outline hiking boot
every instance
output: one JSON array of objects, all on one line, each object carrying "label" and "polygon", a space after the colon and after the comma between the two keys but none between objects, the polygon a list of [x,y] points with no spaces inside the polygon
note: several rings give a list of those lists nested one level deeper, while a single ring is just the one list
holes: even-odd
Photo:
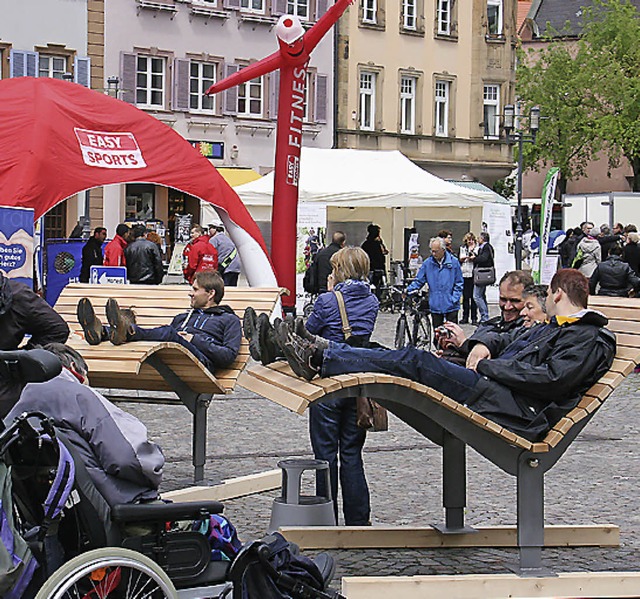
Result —
[{"label": "hiking boot", "polygon": [[85,340],[91,345],[99,345],[102,339],[103,326],[100,320],[96,315],[90,300],[87,298],[83,298],[78,302],[77,309],[77,315],[78,321],[84,333]]},{"label": "hiking boot", "polygon": [[306,340],[312,342],[312,343],[316,341],[316,336],[310,333],[306,328],[304,324],[304,321],[302,317],[297,317],[294,323],[294,327],[292,332]]},{"label": "hiking boot", "polygon": [[120,345],[126,343],[133,332],[133,327],[135,323],[135,316],[131,310],[121,310],[116,300],[110,297],[106,304],[106,315],[110,326],[109,335],[110,342],[115,345]]},{"label": "hiking boot", "polygon": [[258,317],[258,339],[260,351],[261,361],[265,366],[273,362],[279,357],[281,357],[283,353],[276,340],[276,334],[274,328],[269,320],[269,316],[265,313],[261,313]]},{"label": "hiking boot", "polygon": [[286,322],[281,322],[276,329],[276,334],[285,356],[290,366],[296,375],[309,380],[313,379],[319,372],[319,368],[312,365],[311,361],[318,348],[312,343],[290,332]]},{"label": "hiking boot", "polygon": [[243,333],[249,344],[249,351],[252,358],[257,361],[261,361],[260,345],[258,331],[258,318],[254,309],[250,306],[245,309],[243,320]]}]

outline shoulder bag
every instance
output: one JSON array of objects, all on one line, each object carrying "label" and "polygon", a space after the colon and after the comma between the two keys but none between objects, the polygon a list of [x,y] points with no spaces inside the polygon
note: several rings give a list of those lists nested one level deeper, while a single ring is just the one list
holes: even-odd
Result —
[{"label": "shoulder bag", "polygon": [[[496,281],[496,275],[495,266],[491,266],[489,267],[475,267],[473,274],[473,281],[474,285],[480,286],[484,286],[493,285]],[[494,253],[489,249],[492,259],[492,261],[494,257]]]},{"label": "shoulder bag", "polygon": [[[388,431],[388,414],[386,409],[371,399],[366,397],[356,397],[356,422],[358,427],[374,432]],[[341,317],[343,334],[347,343],[352,334],[352,330],[348,320],[344,299],[341,291],[333,290],[336,297]]]}]

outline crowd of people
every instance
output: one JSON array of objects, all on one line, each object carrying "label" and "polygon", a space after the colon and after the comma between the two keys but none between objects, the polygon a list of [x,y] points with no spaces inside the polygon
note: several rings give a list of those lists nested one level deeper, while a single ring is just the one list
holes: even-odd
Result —
[{"label": "crowd of people", "polygon": [[[82,260],[79,281],[83,283],[90,283],[91,266],[127,267],[127,280],[133,284],[143,284],[158,285],[164,280],[165,272],[163,261],[162,238],[155,231],[149,230],[142,224],[135,224],[131,227],[124,222],[116,227],[114,238],[105,244],[108,229],[98,226],[82,249]],[[190,232],[191,239],[185,247],[182,256],[182,267],[184,279],[191,284],[196,273],[201,271],[212,270],[218,271],[227,286],[236,286],[241,269],[240,257],[234,243],[226,234],[223,226],[211,224],[206,231],[202,226],[194,224]]]}]

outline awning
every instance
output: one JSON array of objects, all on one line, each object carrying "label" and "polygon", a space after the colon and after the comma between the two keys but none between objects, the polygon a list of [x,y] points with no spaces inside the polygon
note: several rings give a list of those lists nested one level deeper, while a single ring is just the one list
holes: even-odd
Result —
[{"label": "awning", "polygon": [[216,169],[231,187],[233,187],[254,181],[261,178],[261,175],[252,169],[248,168],[231,168],[221,167]]}]

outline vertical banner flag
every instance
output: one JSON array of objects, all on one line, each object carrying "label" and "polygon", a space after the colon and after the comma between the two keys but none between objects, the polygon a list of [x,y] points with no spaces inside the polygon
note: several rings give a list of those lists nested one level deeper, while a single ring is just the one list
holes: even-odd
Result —
[{"label": "vertical banner flag", "polygon": [[552,167],[548,172],[544,182],[541,196],[542,202],[541,209],[539,256],[538,267],[534,269],[533,275],[535,282],[539,284],[541,281],[541,276],[543,271],[548,247],[553,205],[557,181],[560,171],[559,167]]},{"label": "vertical banner flag", "polygon": [[31,288],[33,283],[34,228],[34,210],[30,208],[0,207],[0,270],[6,276],[26,284]]}]

